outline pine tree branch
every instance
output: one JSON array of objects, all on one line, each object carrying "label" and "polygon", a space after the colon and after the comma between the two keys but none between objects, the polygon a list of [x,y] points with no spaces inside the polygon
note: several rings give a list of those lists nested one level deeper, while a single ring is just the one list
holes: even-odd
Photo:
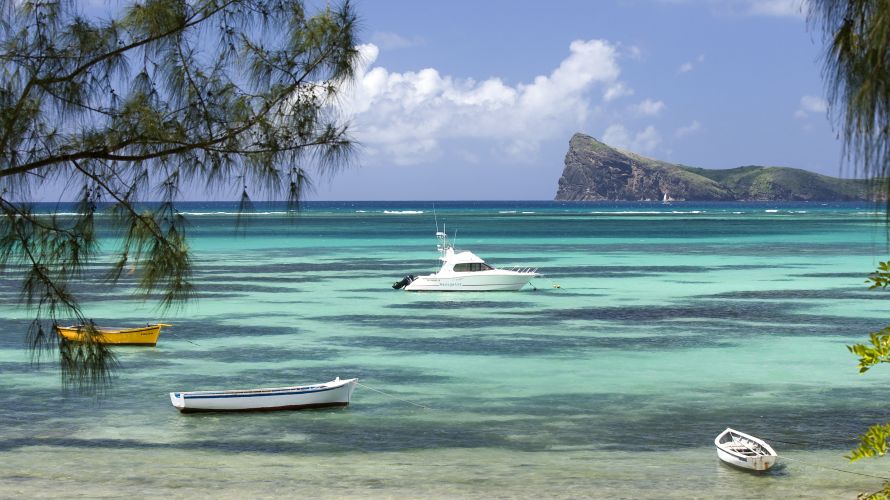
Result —
[{"label": "pine tree branch", "polygon": [[172,248],[172,246],[159,231],[156,225],[148,224],[138,213],[129,201],[123,198],[98,175],[85,169],[76,161],[71,161],[76,169],[100,186],[107,194],[111,196],[132,215],[134,219],[138,220],[155,236],[156,240],[162,242],[167,246]]},{"label": "pine tree branch", "polygon": [[86,71],[95,65],[136,48],[141,47],[202,23],[224,9],[241,0],[228,0],[210,11],[204,16],[197,18],[194,17],[186,19],[182,24],[164,32],[142,39],[136,41],[105,53],[86,62],[65,75],[50,78],[38,79],[36,83],[42,85],[49,85],[73,79],[76,76]]},{"label": "pine tree branch", "polygon": [[39,218],[34,217],[30,214],[20,209],[15,205],[0,197],[0,205],[7,214],[10,214],[15,217],[19,217],[26,220],[30,223],[47,231],[62,234],[72,238],[77,236],[72,231],[43,223]]}]

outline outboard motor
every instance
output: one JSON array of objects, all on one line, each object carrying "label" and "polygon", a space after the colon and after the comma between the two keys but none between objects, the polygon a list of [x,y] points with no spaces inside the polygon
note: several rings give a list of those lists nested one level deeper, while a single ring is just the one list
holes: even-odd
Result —
[{"label": "outboard motor", "polygon": [[392,287],[394,289],[400,289],[406,286],[415,280],[415,276],[413,275],[407,275],[401,280],[393,284]]}]

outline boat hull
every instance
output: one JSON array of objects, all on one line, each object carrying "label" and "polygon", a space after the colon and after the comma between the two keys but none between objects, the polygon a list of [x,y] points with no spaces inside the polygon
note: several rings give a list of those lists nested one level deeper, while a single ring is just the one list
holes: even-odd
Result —
[{"label": "boat hull", "polygon": [[743,469],[760,472],[770,469],[775,463],[778,456],[771,446],[761,439],[730,428],[729,427],[715,438],[714,442],[717,449],[718,458],[725,463]]},{"label": "boat hull", "polygon": [[170,392],[171,403],[182,413],[205,412],[233,412],[256,411],[297,410],[316,408],[348,406],[358,379],[337,380],[322,384],[260,389],[215,391]]},{"label": "boat hull", "polygon": [[775,463],[777,457],[771,456],[740,457],[723,450],[718,447],[718,458],[722,461],[732,466],[747,470],[758,471],[765,471],[772,467]]},{"label": "boat hull", "polygon": [[418,277],[403,288],[407,291],[516,291],[521,289],[533,278],[538,275],[532,273],[474,273],[463,276],[448,276],[430,275]]},{"label": "boat hull", "polygon": [[[157,324],[138,328],[117,329],[97,328],[97,334],[94,338],[95,342],[104,344],[153,346],[157,343],[162,327],[170,325]],[[79,342],[83,342],[87,340],[87,335],[85,327],[81,326],[75,326],[65,327],[57,326],[56,329],[58,335],[70,341]]]}]

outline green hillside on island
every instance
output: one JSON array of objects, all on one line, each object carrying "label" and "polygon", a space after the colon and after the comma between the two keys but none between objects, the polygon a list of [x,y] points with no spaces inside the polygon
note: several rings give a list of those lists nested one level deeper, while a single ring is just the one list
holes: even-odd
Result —
[{"label": "green hillside on island", "polygon": [[696,201],[857,201],[874,199],[871,182],[863,179],[841,179],[794,168],[780,167],[746,166],[729,169],[711,169],[685,166],[648,158],[634,153],[613,148],[589,136],[578,133],[572,137],[555,199],[571,201],[643,201],[647,200]]}]

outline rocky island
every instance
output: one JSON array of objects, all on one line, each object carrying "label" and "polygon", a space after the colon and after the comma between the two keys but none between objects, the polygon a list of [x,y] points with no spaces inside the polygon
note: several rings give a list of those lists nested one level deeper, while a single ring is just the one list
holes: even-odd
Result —
[{"label": "rocky island", "polygon": [[572,136],[555,200],[572,201],[823,201],[845,201],[872,200],[869,181],[859,179],[841,179],[792,168],[778,167],[746,166],[730,169],[713,169],[697,168],[660,161],[613,148],[587,135],[578,133]]}]

